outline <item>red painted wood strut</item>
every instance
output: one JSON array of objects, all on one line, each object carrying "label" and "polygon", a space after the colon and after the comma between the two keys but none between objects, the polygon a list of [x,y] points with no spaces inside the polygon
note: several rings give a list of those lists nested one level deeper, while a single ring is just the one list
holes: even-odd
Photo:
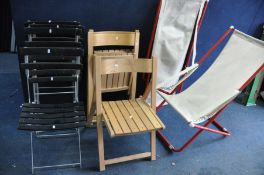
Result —
[{"label": "red painted wood strut", "polygon": [[[222,126],[217,122],[215,120],[233,100],[235,97],[232,100],[221,109],[211,118],[202,126],[194,124],[193,127],[200,129],[184,144],[179,148],[174,147],[167,138],[163,135],[161,131],[157,131],[157,135],[160,140],[164,143],[166,147],[168,147],[171,151],[176,152],[180,152],[184,150],[187,147],[204,131],[208,131],[212,132],[226,136],[230,136],[228,135],[232,134],[228,131]],[[264,64],[262,64],[252,76],[243,84],[239,90],[242,91],[254,78],[257,74],[263,70],[264,70]],[[217,127],[220,131],[215,130],[207,127],[211,123]]]},{"label": "red painted wood strut", "polygon": [[152,51],[155,37],[157,27],[160,13],[161,8],[162,4],[162,0],[159,0],[156,11],[156,15],[154,21],[151,34],[149,43],[147,51],[146,58],[150,58],[151,56]]},{"label": "red painted wood strut", "polygon": [[[160,140],[164,143],[166,147],[168,147],[171,151],[176,152],[180,152],[182,151],[187,147],[202,133],[203,129],[199,129],[184,145],[179,148],[174,147],[170,142],[162,133],[163,132],[157,131],[157,135]],[[227,105],[225,106],[220,110],[211,118],[202,126],[205,127],[206,127],[216,119],[219,115],[227,106]],[[227,131],[224,131],[225,133],[230,135],[231,134]],[[225,130],[224,127],[223,130]]]},{"label": "red painted wood strut", "polygon": [[[156,10],[156,14],[153,25],[151,34],[149,43],[147,51],[146,58],[151,58],[151,55],[153,47],[155,36],[157,28],[160,12],[162,5],[162,0],[159,0]],[[144,82],[145,81],[146,85],[146,87],[149,82],[150,78],[150,74],[144,74],[143,77]]]}]

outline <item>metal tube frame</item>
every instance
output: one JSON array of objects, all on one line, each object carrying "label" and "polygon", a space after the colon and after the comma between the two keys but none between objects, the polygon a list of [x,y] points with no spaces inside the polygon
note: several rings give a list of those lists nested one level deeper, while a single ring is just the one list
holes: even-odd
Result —
[{"label": "metal tube frame", "polygon": [[[33,136],[33,132],[31,132],[31,166],[32,174],[34,174],[35,170],[39,169],[52,168],[58,167],[62,168],[71,167],[80,166],[81,169],[82,167],[82,163],[81,148],[80,131],[79,127],[77,130],[76,128],[76,133],[78,136],[78,144],[79,158],[79,162],[76,163],[64,164],[49,165],[43,166],[35,166],[34,163],[34,153]],[[54,135],[49,135],[49,137],[54,137]],[[64,136],[66,136],[65,134]],[[67,136],[69,136],[68,134]],[[47,138],[46,136],[45,138]]]},{"label": "metal tube frame", "polygon": [[[31,138],[31,170],[33,175],[35,171],[35,170],[40,169],[50,168],[59,167],[71,167],[80,166],[81,169],[82,167],[82,162],[81,149],[80,130],[79,128],[76,128],[74,132],[54,134],[44,134],[47,132],[39,131],[35,131],[35,134],[36,138],[55,138],[69,136],[78,135],[78,144],[79,158],[79,162],[75,163],[65,164],[49,165],[43,166],[35,166],[34,163],[34,153],[33,136],[34,132],[32,131],[30,136]],[[33,94],[34,100],[32,103],[31,99],[29,81],[29,72],[30,71],[26,70],[27,81],[28,97],[28,102],[31,103],[39,104],[39,95],[44,94],[39,92],[40,86],[39,88],[38,83],[33,83]],[[74,93],[73,98],[73,102],[79,102],[78,94],[79,86],[79,77],[80,71],[78,71],[75,76],[77,76],[77,80],[72,87],[74,91],[70,93]],[[25,63],[28,63],[28,56],[25,56]],[[80,63],[80,57],[77,57],[76,60],[77,63]],[[32,41],[32,35],[29,35],[29,41]],[[78,41],[80,37],[78,37],[80,36],[76,37],[76,41]],[[45,93],[48,94],[50,93]]]}]

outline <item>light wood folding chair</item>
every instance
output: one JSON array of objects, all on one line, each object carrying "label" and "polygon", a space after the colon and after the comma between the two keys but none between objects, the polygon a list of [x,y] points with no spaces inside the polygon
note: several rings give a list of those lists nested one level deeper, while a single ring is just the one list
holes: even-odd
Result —
[{"label": "light wood folding chair", "polygon": [[[156,159],[156,130],[165,128],[164,124],[160,120],[156,114],[155,110],[156,106],[156,94],[155,90],[156,78],[156,59],[135,59],[131,54],[126,56],[95,56],[94,72],[96,86],[96,105],[97,127],[99,157],[100,171],[106,170],[104,166],[121,162],[150,157],[152,161]],[[150,141],[151,145],[150,146],[151,151],[137,154],[105,160],[104,155],[104,147],[103,132],[102,121],[103,119],[111,137],[130,135],[149,132],[151,140]],[[102,101],[102,77],[105,75],[116,74],[119,73],[129,73],[133,74],[131,89],[131,97],[129,100],[107,101]],[[145,97],[136,99],[135,97],[136,89],[136,77],[138,72],[143,73],[152,73],[151,100],[151,107],[145,101]]]},{"label": "light wood folding chair", "polygon": [[[93,30],[89,30],[88,35],[88,65],[87,78],[88,76],[87,93],[88,96],[87,101],[87,124],[89,125],[95,122],[95,109],[94,111],[95,105],[94,87],[93,72],[93,59],[95,55],[100,56],[111,56],[130,55],[134,57],[134,58],[138,58],[139,44],[139,40],[140,34],[138,30],[134,32],[112,31],[94,32]],[[119,74],[111,74],[102,76],[102,93],[119,91],[128,90],[129,94],[131,90],[131,78],[132,78],[130,73],[121,73]],[[116,50],[108,50],[113,48]]]}]

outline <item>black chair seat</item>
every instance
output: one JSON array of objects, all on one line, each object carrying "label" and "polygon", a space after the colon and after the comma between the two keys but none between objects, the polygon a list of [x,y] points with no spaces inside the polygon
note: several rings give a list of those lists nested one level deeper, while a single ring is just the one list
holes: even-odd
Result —
[{"label": "black chair seat", "polygon": [[25,46],[28,47],[82,47],[82,43],[81,42],[69,41],[25,41]]},{"label": "black chair seat", "polygon": [[48,131],[57,130],[72,129],[82,127],[84,127],[86,123],[86,119],[84,109],[83,103],[49,104],[34,104],[26,103],[22,105],[22,111],[20,116],[18,129],[22,130],[41,131]]}]

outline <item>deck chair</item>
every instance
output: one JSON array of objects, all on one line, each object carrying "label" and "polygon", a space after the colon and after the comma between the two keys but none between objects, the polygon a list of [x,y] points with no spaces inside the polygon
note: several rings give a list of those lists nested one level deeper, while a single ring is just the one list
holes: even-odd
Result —
[{"label": "deck chair", "polygon": [[[178,148],[174,147],[169,141],[161,132],[157,132],[158,137],[162,140],[169,149],[175,152],[179,152],[183,150],[194,141],[197,136],[203,131],[208,131],[226,136],[230,136],[230,132],[222,126],[215,120],[219,115],[227,106],[250,82],[264,67],[264,42],[256,39],[230,27],[210,50],[192,67],[182,72],[182,79],[175,86],[179,85],[192,74],[216,47],[220,43],[227,37],[229,33],[233,32],[228,42],[218,57],[208,70],[194,83],[188,88],[181,93],[172,95],[158,88],[158,93],[164,98],[166,102],[174,108],[190,126],[199,129],[197,133],[186,142],[182,147]],[[207,127],[210,124],[216,125],[217,130]],[[202,123],[206,123],[203,125],[198,125]]]},{"label": "deck chair", "polygon": [[[32,174],[34,174],[35,170],[54,167],[64,167],[81,166],[81,153],[80,132],[80,128],[85,126],[86,122],[86,118],[84,110],[84,104],[79,101],[78,93],[79,91],[79,84],[82,66],[80,57],[83,55],[83,50],[79,48],[31,48],[25,47],[20,49],[20,53],[24,58],[25,61],[20,66],[24,71],[26,75],[28,95],[28,102],[23,104],[22,105],[22,111],[20,116],[18,129],[32,132],[31,133],[31,146],[32,168]],[[40,166],[37,166],[34,160],[35,156],[34,149],[33,138],[53,138],[64,137],[67,136],[77,136],[78,140],[79,162],[64,164]],[[66,63],[64,59],[59,60],[61,55],[66,55],[72,57]],[[66,97],[68,94],[70,101],[61,103],[60,98],[61,96]],[[43,96],[49,96],[51,100],[43,102],[42,99]],[[58,57],[59,58],[50,61],[49,56]]]},{"label": "deck chair", "polygon": [[[131,99],[127,100],[111,101],[102,101],[102,75],[107,75],[115,73],[127,72],[134,74],[134,78],[138,72],[143,73],[152,73],[152,83],[155,84],[156,80],[156,59],[136,59],[132,56],[95,56],[95,63],[94,65],[96,89],[96,105],[97,127],[99,157],[99,163],[100,171],[105,170],[105,166],[108,165],[131,160],[151,157],[151,161],[156,159],[156,138],[155,134],[157,129],[164,129],[165,127],[158,117],[155,112],[155,104],[156,95],[154,85],[151,89],[151,107],[146,103],[144,99],[135,99],[136,85],[136,79],[132,79]],[[102,119],[103,119],[111,137],[130,135],[149,132],[151,136],[151,152],[147,152],[116,158],[105,160],[104,155],[104,143],[103,134]]]},{"label": "deck chair", "polygon": [[[138,30],[134,32],[109,31],[95,32],[91,29],[88,33],[88,69],[87,74],[88,72],[87,78],[88,76],[87,93],[88,96],[87,101],[87,117],[88,125],[95,123],[95,109],[94,111],[95,105],[94,86],[93,73],[93,60],[94,56],[108,56],[127,55],[131,55],[135,57],[133,58],[138,58],[139,46],[139,40],[140,34]],[[131,77],[130,73],[122,73],[118,74],[110,74],[106,76],[102,76],[102,93],[122,91],[126,90],[130,93],[131,81],[132,77]]]}]

